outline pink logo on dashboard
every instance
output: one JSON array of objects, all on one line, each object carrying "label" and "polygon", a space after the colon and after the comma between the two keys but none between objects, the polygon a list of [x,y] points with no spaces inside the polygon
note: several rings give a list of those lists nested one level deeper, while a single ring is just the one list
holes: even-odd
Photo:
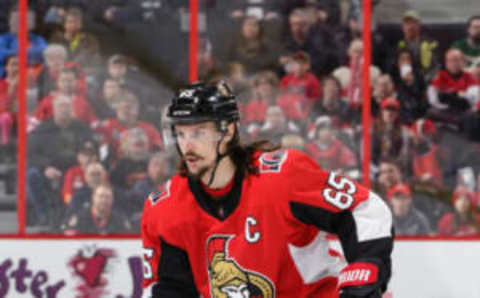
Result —
[{"label": "pink logo on dashboard", "polygon": [[78,280],[78,284],[75,288],[80,298],[100,298],[107,294],[106,287],[108,283],[107,273],[109,268],[110,262],[116,255],[112,249],[102,248],[98,248],[94,246],[87,246],[86,248],[80,249],[76,255],[70,259],[68,265],[73,270],[72,274]]}]

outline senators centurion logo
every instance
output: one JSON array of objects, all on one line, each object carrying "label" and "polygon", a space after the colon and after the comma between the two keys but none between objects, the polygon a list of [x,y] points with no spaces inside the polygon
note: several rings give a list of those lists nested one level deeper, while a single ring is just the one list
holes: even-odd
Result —
[{"label": "senators centurion logo", "polygon": [[233,258],[228,255],[228,243],[235,236],[231,235],[213,235],[207,241],[207,256],[208,270],[210,282],[211,297],[216,298],[271,298],[275,297],[275,292],[273,284],[268,278],[258,273],[242,268]]}]

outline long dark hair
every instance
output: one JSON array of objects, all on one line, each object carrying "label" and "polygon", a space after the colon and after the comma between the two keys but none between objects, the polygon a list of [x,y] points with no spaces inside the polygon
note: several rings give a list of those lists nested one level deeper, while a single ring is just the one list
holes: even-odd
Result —
[{"label": "long dark hair", "polygon": [[[276,145],[267,140],[256,141],[247,145],[241,143],[237,124],[235,126],[235,131],[232,140],[227,145],[227,149],[226,153],[228,157],[230,157],[237,170],[242,172],[246,175],[257,175],[259,172],[258,168],[255,162],[257,152],[270,152],[275,151],[281,148],[281,145]],[[178,165],[178,172],[180,176],[186,177],[188,174],[187,166],[184,160],[180,158]],[[181,154],[177,144],[177,149],[180,155]]]}]

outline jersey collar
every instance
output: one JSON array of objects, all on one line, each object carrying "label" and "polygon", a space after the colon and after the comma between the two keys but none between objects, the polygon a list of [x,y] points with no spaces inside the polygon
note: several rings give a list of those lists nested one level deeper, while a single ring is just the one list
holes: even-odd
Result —
[{"label": "jersey collar", "polygon": [[189,187],[193,194],[197,202],[205,212],[221,221],[225,220],[235,210],[239,203],[240,199],[244,174],[240,171],[237,170],[233,179],[233,185],[230,191],[228,191],[225,195],[219,196],[214,198],[207,193],[202,186],[199,180],[188,177],[188,181]]}]

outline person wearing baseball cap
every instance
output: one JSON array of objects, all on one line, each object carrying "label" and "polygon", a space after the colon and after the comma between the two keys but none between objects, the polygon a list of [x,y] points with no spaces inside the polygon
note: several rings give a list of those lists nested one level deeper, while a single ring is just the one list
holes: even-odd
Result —
[{"label": "person wearing baseball cap", "polygon": [[382,109],[386,109],[398,111],[400,108],[400,104],[397,99],[393,98],[386,98],[381,102],[380,107]]},{"label": "person wearing baseball cap", "polygon": [[414,21],[419,23],[421,22],[420,17],[417,11],[413,10],[409,10],[404,13],[402,18],[404,22],[407,21]]},{"label": "person wearing baseball cap", "polygon": [[422,212],[414,207],[412,195],[411,191],[408,185],[401,183],[399,183],[391,187],[391,188],[387,193],[387,199],[392,209],[393,217],[393,223],[396,233],[400,235],[427,235],[432,233],[428,219]]},{"label": "person wearing baseball cap", "polygon": [[409,134],[408,130],[401,122],[399,116],[400,104],[396,98],[388,97],[380,102],[380,111],[374,125],[373,148],[373,158],[377,161],[380,159],[388,156],[397,159],[404,166],[408,165],[409,155]]},{"label": "person wearing baseball cap", "polygon": [[65,204],[66,205],[70,205],[71,200],[74,194],[86,184],[85,179],[85,175],[86,167],[91,163],[97,161],[99,157],[99,153],[97,145],[94,141],[90,140],[86,140],[78,145],[76,159],[78,163],[74,165],[67,169],[63,181],[62,194],[62,198]]},{"label": "person wearing baseball cap", "polygon": [[404,13],[402,17],[402,25],[403,39],[398,42],[398,49],[409,49],[414,55],[415,61],[421,68],[423,74],[428,76],[427,80],[433,76],[439,65],[439,60],[438,49],[439,43],[421,33],[421,18],[418,12],[413,10],[409,10]]}]

